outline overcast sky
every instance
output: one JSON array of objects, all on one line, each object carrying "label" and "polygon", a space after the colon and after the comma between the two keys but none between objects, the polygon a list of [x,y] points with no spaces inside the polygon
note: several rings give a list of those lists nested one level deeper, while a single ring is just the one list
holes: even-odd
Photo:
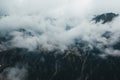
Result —
[{"label": "overcast sky", "polygon": [[86,11],[91,8],[92,8],[92,11],[101,11],[99,12],[103,11],[101,12],[106,11],[119,11],[120,6],[119,5],[120,1],[118,0],[0,0],[1,7],[2,5],[3,7],[3,8],[8,10],[9,12],[9,13],[13,14],[17,13],[15,14],[34,13],[39,13],[37,12],[43,13],[45,14],[46,12],[49,13],[58,12],[60,15],[59,11],[62,11],[62,13],[60,14],[69,12],[73,13],[73,11],[79,13],[77,12]]}]

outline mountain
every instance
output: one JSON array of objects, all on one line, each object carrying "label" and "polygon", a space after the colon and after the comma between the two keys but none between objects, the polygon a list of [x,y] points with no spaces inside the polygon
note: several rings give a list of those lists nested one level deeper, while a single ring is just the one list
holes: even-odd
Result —
[{"label": "mountain", "polygon": [[115,18],[119,16],[119,14],[111,13],[103,13],[105,14],[101,14],[96,16],[92,19],[93,21],[94,19],[95,23],[102,22],[102,24],[104,24],[110,22]]},{"label": "mountain", "polygon": [[[25,48],[11,47],[9,41],[14,37],[8,33],[4,34],[6,35],[1,35],[0,38],[0,43],[1,45],[4,44],[4,46],[1,46],[6,48],[1,48],[0,53],[0,80],[13,80],[11,79],[18,80],[120,80],[120,68],[119,70],[120,64],[120,57],[119,57],[108,55],[105,58],[104,55],[101,57],[99,56],[103,54],[103,51],[98,48],[99,47],[93,46],[92,50],[87,42],[81,39],[76,39],[73,45],[69,45],[68,49],[67,49],[64,51],[62,51],[58,49],[50,50],[52,51],[41,49],[37,49],[33,51],[29,51],[29,50]],[[119,15],[114,13],[106,13],[99,15],[95,16],[92,20],[96,23],[102,22],[103,26],[106,23],[111,22]],[[14,31],[20,32],[21,35],[25,37],[33,37],[35,36],[34,32],[31,31],[23,28],[19,29]],[[103,37],[107,39],[108,39],[112,36],[112,32],[107,31],[101,36]],[[118,39],[118,42],[110,46],[117,50],[120,50],[120,43]],[[105,45],[104,48],[105,48],[109,47]],[[22,74],[27,74],[24,76],[22,76]],[[96,42],[96,44],[99,44],[99,42]]]}]

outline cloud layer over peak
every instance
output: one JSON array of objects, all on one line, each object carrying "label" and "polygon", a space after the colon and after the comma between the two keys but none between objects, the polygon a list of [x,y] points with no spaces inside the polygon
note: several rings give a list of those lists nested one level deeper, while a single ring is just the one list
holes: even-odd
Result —
[{"label": "cloud layer over peak", "polygon": [[[91,21],[94,16],[94,15],[98,15],[102,13],[110,12],[114,12],[119,14],[119,9],[120,9],[119,5],[120,1],[116,0],[110,0],[112,1],[104,0],[97,1],[95,0],[49,0],[51,1],[45,0],[17,0],[11,0],[13,1],[5,0],[0,0],[0,27],[1,35],[6,36],[7,32],[11,38],[6,42],[4,42],[5,46],[7,44],[11,47],[28,48],[29,50],[33,50],[37,49],[42,48],[50,50],[57,49],[64,50],[68,48],[68,46],[74,44],[75,40],[77,39],[85,41],[87,41],[91,46],[96,45],[96,41],[97,43],[97,47],[101,49],[105,45],[111,45],[116,43],[119,39],[120,32],[119,23],[120,17],[115,18],[112,22],[104,24],[99,23],[95,24],[94,21]],[[105,32],[110,32],[114,35],[109,39],[106,39],[106,38],[102,36]]]}]

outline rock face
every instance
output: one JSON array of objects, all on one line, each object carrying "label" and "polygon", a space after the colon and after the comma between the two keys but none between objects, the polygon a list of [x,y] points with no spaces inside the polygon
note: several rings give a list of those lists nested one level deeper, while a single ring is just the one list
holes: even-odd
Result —
[{"label": "rock face", "polygon": [[[17,65],[18,68],[26,67],[27,71],[27,76],[25,80],[69,80],[86,80],[87,77],[87,80],[119,80],[120,78],[119,74],[120,72],[119,68],[120,66],[120,59],[115,57],[108,57],[108,59],[102,59],[98,57],[91,54],[85,54],[81,49],[80,52],[84,55],[78,56],[74,54],[68,54],[68,52],[72,53],[72,51],[67,51],[63,54],[54,54],[58,52],[57,51],[47,52],[30,52],[26,50],[22,49],[14,49],[6,51],[0,53],[0,62],[1,66],[0,67],[0,71],[1,75],[5,77],[8,73],[6,69],[9,68],[11,68]],[[68,55],[65,55],[66,54]]]},{"label": "rock face", "polygon": [[[88,45],[85,41],[80,41],[81,43],[80,42],[79,44],[79,40],[76,40],[75,44],[70,46],[67,50],[63,52],[59,50],[54,50],[50,51],[44,50],[40,50],[30,51],[26,49],[20,48],[9,48],[6,50],[1,50],[0,53],[0,80],[120,80],[120,58],[118,57],[110,56],[110,55],[106,58],[105,59],[103,55],[102,59],[99,55],[102,54],[102,51],[100,50],[95,46],[91,49],[89,49]],[[111,22],[114,18],[118,16],[118,14],[112,13],[106,13],[96,16],[96,17],[92,19],[97,23],[102,21],[102,24],[104,24],[108,22]],[[12,37],[13,36],[6,35],[6,37],[4,36],[0,36],[0,44],[5,43],[3,42],[9,41]],[[33,36],[35,35],[31,32],[24,29],[17,30],[25,34],[22,36]],[[106,32],[101,36],[104,37],[107,39],[109,39],[112,34],[111,32]],[[117,44],[111,45],[114,49],[120,50],[120,44],[119,40]]]},{"label": "rock face", "polygon": [[[20,69],[21,70],[24,66],[27,71],[27,76],[23,79],[26,80],[87,80],[119,80],[120,78],[119,74],[120,72],[119,68],[120,66],[120,58],[118,57],[114,57],[110,56],[106,58],[108,59],[103,59],[96,55],[95,54],[101,53],[98,49],[94,48],[93,50],[86,49],[86,51],[85,52],[82,48],[82,46],[76,47],[77,49],[77,51],[73,49],[67,50],[64,52],[60,52],[59,50],[49,51],[29,51],[26,49],[24,49],[16,48],[0,52],[0,72],[1,80],[9,80],[5,77],[13,73],[10,73],[8,72],[9,68],[13,68],[17,66],[19,70]],[[14,77],[18,77],[16,76],[13,74]],[[84,47],[84,42],[83,45]],[[75,47],[74,45],[73,47]]]},{"label": "rock face", "polygon": [[104,24],[108,22],[111,22],[115,17],[119,16],[119,14],[111,13],[103,13],[105,14],[98,15],[93,18],[93,21],[94,19],[95,23],[102,22],[102,24]]}]

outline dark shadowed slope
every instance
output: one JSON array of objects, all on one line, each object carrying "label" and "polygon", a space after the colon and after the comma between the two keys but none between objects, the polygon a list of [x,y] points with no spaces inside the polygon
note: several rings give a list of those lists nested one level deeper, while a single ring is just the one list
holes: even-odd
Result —
[{"label": "dark shadowed slope", "polygon": [[108,22],[111,22],[115,17],[119,16],[119,14],[111,13],[103,13],[105,14],[98,15],[93,18],[93,21],[94,19],[95,23],[102,22],[102,24],[104,24]]}]

